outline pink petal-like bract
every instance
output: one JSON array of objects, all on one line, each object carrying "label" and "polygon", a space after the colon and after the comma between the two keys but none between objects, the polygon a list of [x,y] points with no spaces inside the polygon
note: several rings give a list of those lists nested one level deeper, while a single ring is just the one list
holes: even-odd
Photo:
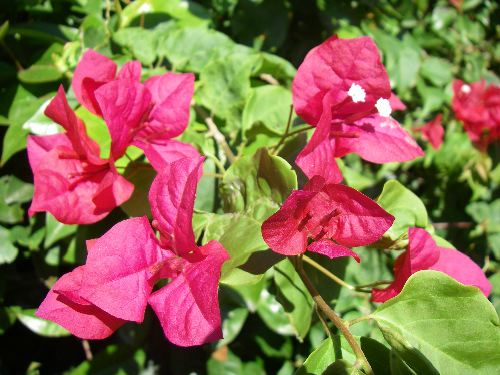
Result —
[{"label": "pink petal-like bract", "polygon": [[195,195],[198,181],[201,178],[203,158],[192,159],[184,158],[168,164],[160,174],[156,177],[151,186],[149,194],[149,200],[154,220],[153,225],[160,231],[161,235],[162,246],[169,248],[177,254],[182,256],[197,248],[192,225],[192,219]]},{"label": "pink petal-like bract", "polygon": [[57,139],[57,146],[44,153],[42,137],[30,136],[27,145],[29,158],[34,177],[34,194],[29,212],[30,216],[37,212],[49,212],[59,221],[66,224],[87,224],[96,222],[107,216],[112,209],[121,204],[129,198],[133,190],[133,185],[126,180],[108,163],[96,165],[80,159],[71,146],[71,142],[67,138],[66,145],[61,145],[61,141],[65,135]]},{"label": "pink petal-like bract", "polygon": [[[368,245],[378,240],[390,227],[394,221],[394,217],[381,208],[377,203],[354,189],[341,184],[325,184],[324,179],[316,175],[302,190],[294,191],[287,199],[280,210],[265,221],[262,226],[262,234],[265,241],[273,251],[286,255],[295,255],[305,252],[306,248],[331,257],[335,256],[354,255],[346,252],[346,247]],[[309,238],[313,242],[307,248]],[[343,252],[343,255],[335,255]]]},{"label": "pink petal-like bract", "polygon": [[138,61],[129,61],[124,64],[121,68],[117,75],[116,79],[122,79],[131,80],[136,82],[140,82],[141,76],[141,69],[142,71],[141,63]]},{"label": "pink petal-like bract", "polygon": [[222,338],[221,321],[218,299],[218,285],[222,264],[228,259],[228,255],[224,248],[215,240],[198,249],[204,258],[198,262],[187,263],[182,272],[171,282],[150,296],[149,303],[158,316],[166,336],[173,343],[180,346],[190,346],[199,345]]},{"label": "pink petal-like bract", "polygon": [[489,144],[500,139],[500,86],[493,84],[487,86],[485,80],[467,84],[459,80],[453,80],[453,87],[454,95],[452,101],[452,107],[457,118],[463,122],[466,131],[470,138],[480,149],[485,150]]},{"label": "pink petal-like bract", "polygon": [[173,254],[167,250],[161,248],[146,216],[120,221],[101,237],[94,241],[88,255],[80,293],[82,297],[106,312],[118,318],[142,323],[148,298],[156,281],[159,272],[163,265]]},{"label": "pink petal-like bract", "polygon": [[149,114],[151,107],[151,95],[144,85],[132,80],[123,79],[113,81],[102,86],[94,92],[96,99],[102,111],[102,115],[109,129],[111,137],[111,154],[115,160],[121,157],[131,142],[134,136]]},{"label": "pink petal-like bract", "polygon": [[380,164],[390,162],[402,162],[412,160],[425,154],[415,141],[397,121],[391,117],[384,117],[377,114],[374,114],[355,121],[351,123],[338,123],[331,126],[331,136],[336,137],[335,157],[341,157],[351,153],[356,153],[363,159],[367,161]]},{"label": "pink petal-like bract", "polygon": [[94,91],[102,85],[114,79],[116,74],[117,66],[112,60],[90,49],[84,53],[82,58],[78,64],[73,75],[72,86],[75,96],[80,104],[81,104],[91,112],[97,115],[101,115],[101,111],[94,95]]},{"label": "pink petal-like bract", "polygon": [[167,140],[147,142],[136,140],[132,144],[143,150],[146,157],[156,171],[160,172],[167,168],[167,165],[177,160],[184,158],[197,159],[201,157],[198,151],[190,144],[174,140]]},{"label": "pink petal-like bract", "polygon": [[360,263],[360,258],[358,254],[346,247],[337,244],[332,241],[323,239],[323,240],[316,241],[310,244],[307,248],[308,251],[310,251],[327,256],[331,259],[338,258],[336,257],[350,256],[354,257],[357,262]]},{"label": "pink petal-like bract", "polygon": [[[325,109],[309,142],[299,154],[296,159],[296,163],[301,169],[307,177],[312,178],[315,176],[320,176],[324,178],[327,183],[339,183],[344,179],[335,159],[336,149],[336,138],[330,136],[331,122],[331,111]],[[327,97],[324,101],[328,101]]]},{"label": "pink petal-like bract", "polygon": [[79,119],[69,105],[67,101],[63,86],[61,85],[58,90],[56,95],[51,101],[43,113],[55,122],[62,126],[66,131],[66,135],[71,142],[73,148],[77,155],[82,158],[88,159],[89,162],[96,164],[102,163],[102,161],[99,157],[100,151],[98,144],[87,135],[84,123]]},{"label": "pink petal-like bract", "polygon": [[393,111],[402,111],[406,110],[407,107],[406,106],[401,100],[398,96],[393,93],[391,93],[391,95],[389,99],[390,107],[391,107]]},{"label": "pink petal-like bract", "polygon": [[434,119],[422,126],[414,129],[414,131],[422,132],[422,137],[429,142],[434,149],[439,149],[443,141],[444,133],[444,129],[442,125],[442,114],[438,114]]},{"label": "pink petal-like bract", "polygon": [[76,302],[64,295],[53,291],[59,288],[73,291],[74,298],[78,298],[78,291],[81,285],[84,270],[84,266],[80,266],[71,272],[64,275],[56,282],[36,312],[36,316],[52,321],[60,325],[69,331],[74,335],[82,339],[103,339],[109,336],[126,322],[108,314],[90,303],[84,303],[79,297]]},{"label": "pink petal-like bract", "polygon": [[416,272],[423,270],[434,270],[443,272],[454,278],[458,281],[466,285],[471,285],[480,288],[483,293],[488,296],[491,290],[491,285],[478,265],[472,261],[469,257],[455,249],[442,248],[437,246],[433,238],[426,230],[419,228],[409,228],[409,242],[408,249],[397,258],[394,267],[395,279],[386,289],[372,289],[372,300],[376,302],[384,302],[394,297],[400,293],[409,277]]},{"label": "pink petal-like bract", "polygon": [[194,75],[190,73],[181,74],[169,72],[159,76],[154,76],[146,80],[144,84],[150,93],[154,104],[145,124],[141,131],[137,134],[136,139],[151,142],[165,140],[178,136],[185,130],[189,122],[190,110],[190,105],[194,90]]},{"label": "pink petal-like bract", "polygon": [[459,251],[454,249],[438,247],[439,251],[439,259],[429,269],[445,273],[452,277],[459,282],[465,285],[477,286],[487,298],[492,291],[492,286],[484,274],[481,268],[466,255]]},{"label": "pink petal-like bract", "polygon": [[[378,99],[382,98],[389,99],[391,95],[389,78],[382,64],[378,48],[370,37],[362,37],[351,39],[341,39],[336,36],[332,36],[309,52],[300,66],[293,81],[292,90],[294,107],[298,115],[311,125],[316,125],[319,121],[323,112],[323,99],[328,92],[331,96],[330,108],[333,119],[345,119],[351,116],[372,112]],[[364,95],[351,97],[349,93],[354,83],[359,91],[363,90]]]}]

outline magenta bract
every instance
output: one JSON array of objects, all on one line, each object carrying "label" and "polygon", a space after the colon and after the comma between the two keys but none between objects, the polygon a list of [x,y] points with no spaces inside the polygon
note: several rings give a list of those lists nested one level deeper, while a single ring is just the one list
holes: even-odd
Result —
[{"label": "magenta bract", "polygon": [[467,84],[460,80],[453,80],[453,90],[454,94],[452,102],[452,107],[457,118],[463,122],[466,131],[470,138],[480,149],[485,150],[490,143],[500,139],[500,86],[494,84],[486,85],[485,80]]},{"label": "magenta bract", "polygon": [[286,200],[280,210],[265,221],[262,226],[262,234],[265,241],[273,251],[289,256],[303,253],[307,250],[323,254],[331,258],[348,255],[353,256],[359,261],[359,257],[346,247],[367,245],[377,241],[390,227],[395,219],[376,203],[361,193],[345,185],[325,183],[323,178],[316,176],[304,186],[303,190],[294,191]]},{"label": "magenta bract", "polygon": [[444,129],[442,125],[442,114],[438,114],[434,119],[422,126],[414,129],[414,131],[422,132],[422,137],[429,142],[434,149],[439,149],[443,142],[444,133]]},{"label": "magenta bract", "polygon": [[[83,301],[94,308],[89,314],[102,312],[120,321],[142,322],[147,304],[151,305],[157,314],[168,339],[176,345],[185,346],[199,345],[222,337],[221,322],[217,293],[221,267],[229,257],[223,246],[216,241],[212,241],[201,247],[196,244],[192,226],[193,208],[197,184],[201,176],[203,158],[183,158],[169,164],[156,178],[152,185],[149,196],[153,215],[153,226],[159,230],[161,239],[157,238],[146,217],[132,218],[118,223],[100,238],[88,242],[88,257],[82,273],[77,293],[69,293],[56,284],[48,295],[61,294],[65,300],[57,300],[64,305],[67,301],[68,307],[57,306],[59,315],[44,312],[45,307],[39,315],[57,322],[64,322],[66,328],[76,336],[82,337],[79,326],[70,324],[75,319],[73,304]],[[151,294],[153,288],[157,281],[168,278],[173,281]],[[101,319],[96,314],[92,319]]]},{"label": "magenta bract", "polygon": [[310,51],[299,68],[293,83],[293,100],[296,111],[306,122],[317,127],[310,141],[297,158],[296,162],[309,178],[319,174],[328,182],[337,183],[343,179],[334,159],[350,153],[355,153],[365,160],[376,163],[399,162],[411,160],[423,155],[423,151],[397,121],[390,117],[392,110],[401,110],[406,107],[390,90],[389,78],[381,62],[378,50],[374,42],[368,37],[349,39],[342,39],[332,37]]},{"label": "magenta bract", "polygon": [[394,269],[395,279],[386,289],[372,289],[372,299],[376,302],[384,302],[394,297],[400,293],[409,277],[416,272],[423,270],[431,270],[440,271],[447,274],[463,284],[468,285],[476,286],[487,296],[490,294],[492,286],[478,265],[472,261],[469,257],[457,250],[453,249],[438,247],[432,237],[426,230],[419,228],[409,228],[409,242],[408,249],[397,258],[394,264]]},{"label": "magenta bract", "polygon": [[35,189],[31,206],[29,211],[30,215],[43,211],[50,212],[58,221],[68,224],[84,224],[97,222],[104,217],[115,207],[127,200],[133,192],[133,185],[124,179],[116,170],[113,164],[100,158],[100,151],[98,145],[88,137],[83,123],[68,105],[63,88],[60,87],[56,96],[50,103],[45,112],[47,116],[65,128],[66,133],[48,136],[29,136],[27,145],[30,164],[33,172]]}]

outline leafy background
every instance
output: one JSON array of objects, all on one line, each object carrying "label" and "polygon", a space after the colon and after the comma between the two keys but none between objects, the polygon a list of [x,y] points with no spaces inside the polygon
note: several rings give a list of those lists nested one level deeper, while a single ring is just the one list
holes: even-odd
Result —
[{"label": "leafy background", "polygon": [[[473,82],[482,78],[498,84],[500,56],[498,6],[494,1],[463,0],[459,9],[447,1],[395,1],[206,0],[202,1],[168,0],[107,1],[93,0],[22,0],[0,3],[0,131],[2,140],[0,191],[0,373],[72,373],[264,374],[321,373],[332,361],[332,347],[314,313],[312,303],[290,264],[271,254],[260,236],[260,225],[298,184],[287,163],[259,148],[276,146],[285,130],[291,102],[290,83],[306,52],[335,32],[342,37],[372,35],[380,49],[395,91],[409,108],[396,116],[409,129],[427,122],[440,112],[444,115],[445,142],[437,152],[423,142],[427,156],[410,163],[378,166],[366,163],[352,155],[344,158],[343,170],[347,183],[374,198],[399,220],[384,239],[386,245],[401,249],[406,244],[401,235],[409,225],[428,227],[483,265],[494,287],[491,300],[498,312],[500,308],[500,277],[497,272],[500,258],[500,146],[494,144],[485,155],[474,148],[450,109],[452,78]],[[42,132],[52,126],[42,111],[61,82],[68,88],[74,68],[85,48],[93,48],[121,63],[134,58],[142,62],[145,77],[169,70],[196,72],[195,104],[189,128],[181,137],[208,156],[196,203],[195,227],[200,239],[219,239],[234,257],[223,270],[220,294],[225,339],[211,345],[187,349],[175,347],[165,340],[158,321],[147,313],[144,325],[127,325],[107,340],[89,343],[94,360],[86,359],[84,344],[57,326],[34,317],[33,312],[57,277],[85,261],[84,240],[100,236],[124,216],[146,214],[145,196],[154,173],[124,161],[125,175],[137,185],[133,199],[101,222],[90,226],[71,226],[58,223],[52,216],[40,214],[28,219],[26,212],[34,188],[25,150],[28,132]],[[410,350],[396,350],[387,333],[398,313],[389,306],[375,313],[375,323],[362,323],[352,327],[368,357],[380,365],[381,372],[399,374],[436,372]],[[393,257],[375,249],[358,249],[363,259],[363,268],[350,260],[327,262],[314,258],[352,284],[365,284],[389,277]],[[374,308],[367,295],[337,288],[318,272],[310,275],[328,300],[346,320],[370,313]],[[229,165],[220,147],[207,134],[206,118],[211,115],[239,159],[224,172],[220,167]],[[105,155],[110,139],[103,122],[81,108],[76,111],[86,122],[90,135],[99,142]],[[442,288],[433,292],[437,299],[450,292],[470,296],[470,290],[447,281],[445,276],[429,273],[409,281],[416,285],[428,278],[442,279]],[[291,163],[307,139],[305,132],[286,138],[279,155]],[[442,361],[438,349],[424,353],[434,365]],[[494,319],[485,304],[477,314]],[[467,373],[467,367],[443,362],[460,372]],[[293,115],[293,126],[301,130],[301,120]],[[128,150],[134,158],[142,157],[137,150]],[[224,173],[223,178],[212,178],[209,174]],[[70,90],[71,105],[78,104]]]}]

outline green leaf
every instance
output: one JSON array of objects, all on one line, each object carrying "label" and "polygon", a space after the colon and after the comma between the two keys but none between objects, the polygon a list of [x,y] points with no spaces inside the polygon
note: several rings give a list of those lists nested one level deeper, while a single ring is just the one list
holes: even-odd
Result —
[{"label": "green leaf", "polygon": [[120,25],[122,28],[132,23],[132,21],[142,15],[162,13],[182,21],[182,24],[188,26],[204,25],[208,22],[209,16],[206,10],[200,5],[192,1],[178,0],[139,0],[132,2],[124,8],[120,15]]},{"label": "green leaf", "polygon": [[289,260],[286,259],[274,266],[274,279],[277,286],[277,299],[283,307],[286,315],[289,320],[292,327],[294,328],[295,334],[299,340],[303,340],[308,333],[311,323],[311,319],[314,307],[314,303],[307,289],[303,283],[300,277]]},{"label": "green leaf", "polygon": [[[283,159],[277,156],[270,155],[267,149],[260,149],[252,156],[244,156],[238,159],[225,173],[220,187],[222,202],[225,211],[236,212],[244,210],[252,214],[252,216],[261,222],[278,209],[280,204],[286,199],[293,189],[297,189],[297,177],[291,166]],[[269,201],[267,207],[263,205],[264,201]]]},{"label": "green leaf", "polygon": [[0,42],[2,42],[6,35],[7,35],[9,27],[9,20],[5,20],[0,27]]},{"label": "green leaf", "polygon": [[109,41],[109,33],[107,29],[105,21],[101,18],[96,15],[88,15],[83,21],[80,27],[83,35],[83,48],[89,48],[98,49],[104,47]]},{"label": "green leaf", "polygon": [[4,165],[10,158],[13,155],[26,147],[26,142],[28,131],[23,128],[23,124],[29,120],[38,109],[45,102],[47,98],[37,98],[21,85],[18,85],[13,102],[10,107],[8,116],[10,124],[4,137],[1,161],[0,165]]},{"label": "green leaf", "polygon": [[297,371],[294,375],[307,375],[312,374],[319,375],[323,374],[326,369],[333,363],[335,362],[335,356],[333,342],[332,338],[327,338],[321,343],[319,347],[314,350],[308,357],[303,364]]},{"label": "green leaf", "polygon": [[28,309],[24,310],[20,310],[15,314],[21,323],[34,333],[46,337],[61,337],[68,336],[71,334],[62,327],[52,322],[36,317],[34,314],[36,310],[34,309]]},{"label": "green leaf", "polygon": [[52,99],[49,99],[44,102],[32,116],[23,124],[22,128],[30,131],[30,133],[37,135],[50,135],[60,133],[62,128],[46,116],[45,116],[44,112],[47,107]]},{"label": "green leaf", "polygon": [[453,77],[453,66],[446,60],[439,58],[434,57],[430,57],[425,59],[421,67],[420,74],[426,78],[432,83],[436,86],[444,86],[450,83]]},{"label": "green leaf", "polygon": [[262,123],[266,128],[275,133],[280,135],[284,133],[287,124],[292,101],[291,91],[281,86],[270,85],[266,85],[253,89],[243,111],[242,126],[244,132],[251,128],[255,123]]},{"label": "green leaf", "polygon": [[[377,200],[378,204],[395,217],[394,223],[385,235],[382,241],[389,244],[397,241],[399,237],[407,233],[408,227],[416,227],[425,228],[428,224],[428,217],[426,209],[421,200],[412,192],[396,180],[391,180],[385,183],[381,194]],[[402,242],[398,245],[402,248],[406,247],[406,242]]]},{"label": "green leaf", "polygon": [[233,34],[238,41],[248,45],[262,45],[266,49],[275,50],[282,45],[285,40],[287,34],[289,23],[289,12],[286,1],[280,0],[263,0],[259,1],[245,0],[240,0],[234,12],[231,24]]},{"label": "green leaf", "polygon": [[51,82],[60,80],[62,77],[62,73],[58,69],[58,68],[52,65],[48,65],[36,64],[38,65],[33,65],[26,69],[22,70],[18,73],[18,77],[21,82],[32,84]]},{"label": "green leaf", "polygon": [[261,360],[250,362],[244,362],[226,347],[222,347],[217,351],[213,353],[207,364],[207,375],[217,375],[221,374],[228,375],[265,375],[264,366]]},{"label": "green leaf", "polygon": [[158,49],[158,54],[167,58],[176,70],[199,72],[210,62],[227,55],[233,52],[237,45],[226,35],[222,33],[202,27],[195,27],[193,28],[183,28],[169,32],[159,36]]},{"label": "green leaf", "polygon": [[23,221],[24,210],[21,208],[21,204],[31,200],[33,193],[33,185],[22,181],[13,176],[9,175],[0,178],[0,222],[9,224],[13,224]]},{"label": "green leaf", "polygon": [[149,204],[148,196],[152,181],[156,177],[157,173],[149,164],[141,163],[130,163],[125,170],[124,177],[134,185],[134,190],[132,195],[129,200],[124,203],[120,206],[130,217],[138,216],[143,216],[145,215],[151,217],[151,212]]},{"label": "green leaf", "polygon": [[113,41],[129,50],[133,55],[135,57],[145,65],[151,66],[157,58],[157,37],[154,31],[148,30],[138,27],[131,27],[119,30],[113,35]]},{"label": "green leaf", "polygon": [[213,112],[216,116],[226,120],[228,129],[239,128],[243,110],[245,103],[250,92],[250,77],[259,60],[258,56],[245,54],[235,53],[227,56],[223,59],[213,61],[205,66],[200,73],[199,87],[196,92],[196,101]]},{"label": "green leaf", "polygon": [[77,229],[78,225],[69,225],[58,222],[51,214],[47,213],[46,216],[45,229],[46,227],[46,235],[44,243],[44,247],[47,249],[49,248],[58,241],[75,233]]},{"label": "green leaf", "polygon": [[0,227],[0,264],[6,264],[14,262],[18,254],[18,249],[13,244],[11,239],[9,230],[1,226]]},{"label": "green leaf", "polygon": [[[493,374],[500,365],[500,357],[496,346],[500,340],[500,323],[496,311],[478,288],[463,285],[443,273],[432,271],[421,271],[411,276],[400,294],[381,305],[371,316],[377,323],[388,342],[410,367],[418,373]],[[423,368],[425,358],[432,363],[433,368],[428,363]]]},{"label": "green leaf", "polygon": [[137,349],[133,347],[125,345],[108,345],[91,360],[93,361],[84,361],[77,367],[66,374],[76,375],[95,374],[103,374],[125,375],[133,373],[142,373],[146,363],[146,353],[141,349]]},{"label": "green leaf", "polygon": [[100,117],[93,114],[81,105],[75,112],[78,117],[85,123],[86,131],[90,138],[97,142],[100,148],[100,157],[104,159],[109,158],[110,154],[111,137],[107,126],[104,120]]},{"label": "green leaf", "polygon": [[251,254],[257,251],[266,249],[267,247],[262,237],[260,228],[261,224],[253,218],[239,214],[226,214],[222,215],[212,214],[208,214],[205,226],[205,231],[202,243],[212,240],[218,240],[230,254],[230,259],[224,263],[221,273],[221,281],[223,282],[226,277],[230,277],[231,271],[235,268],[242,265],[247,261]]}]

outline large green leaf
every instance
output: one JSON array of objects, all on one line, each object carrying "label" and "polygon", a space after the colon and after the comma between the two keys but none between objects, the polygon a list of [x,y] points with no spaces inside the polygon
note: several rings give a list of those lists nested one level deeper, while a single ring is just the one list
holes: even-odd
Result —
[{"label": "large green leaf", "polygon": [[224,263],[221,274],[221,279],[223,282],[226,277],[230,277],[231,272],[237,267],[243,265],[254,252],[266,249],[268,247],[263,240],[260,229],[261,224],[253,218],[239,214],[225,214],[221,215],[213,214],[208,214],[204,230],[203,244],[211,240],[216,240],[220,242],[230,254],[230,259]]},{"label": "large green leaf", "polygon": [[196,92],[196,101],[207,108],[218,117],[226,120],[227,129],[234,130],[239,128],[243,110],[246,101],[251,91],[250,86],[250,76],[260,60],[258,55],[253,55],[238,53],[228,55],[224,58],[213,61],[208,64],[201,70],[200,77],[200,85]]},{"label": "large green leaf", "polygon": [[46,221],[45,225],[46,229],[46,235],[44,243],[44,247],[47,249],[49,248],[58,241],[75,233],[77,229],[77,225],[69,225],[61,223],[50,214],[48,212],[46,215]]},{"label": "large green leaf", "polygon": [[12,155],[26,147],[26,141],[28,133],[28,130],[24,129],[23,125],[38,109],[45,102],[47,98],[38,98],[21,85],[18,85],[13,102],[9,109],[8,118],[10,124],[4,137],[1,161],[1,166],[9,160]]},{"label": "large green leaf", "polygon": [[10,234],[9,230],[1,226],[0,227],[0,264],[10,263],[14,262],[18,254],[18,249],[14,245],[12,240]]},{"label": "large green leaf", "polygon": [[242,126],[245,132],[257,123],[262,123],[268,129],[277,134],[282,134],[285,130],[292,102],[292,96],[290,91],[282,86],[272,85],[266,85],[253,89],[243,111]]},{"label": "large green leaf", "polygon": [[24,210],[21,208],[21,204],[31,200],[33,193],[33,185],[22,181],[16,178],[15,176],[8,175],[0,178],[0,222],[9,224],[13,224],[23,221]]},{"label": "large green leaf", "polygon": [[140,16],[150,14],[164,14],[182,21],[183,24],[189,26],[202,25],[207,23],[208,14],[206,10],[200,5],[192,1],[180,0],[139,0],[132,2],[124,8],[120,15],[120,26],[123,27],[127,26]]},{"label": "large green leaf", "polygon": [[295,331],[295,335],[301,340],[307,335],[310,327],[312,314],[314,309],[314,302],[303,282],[291,263],[287,258],[274,266],[274,279],[277,286],[277,299],[282,305],[286,315]]},{"label": "large green leaf", "polygon": [[119,30],[113,35],[113,41],[129,50],[133,55],[136,58],[145,65],[150,65],[157,59],[157,36],[154,31],[148,30],[138,27],[131,27]]},{"label": "large green leaf", "polygon": [[297,176],[289,164],[285,160],[280,157],[271,155],[266,149],[260,149],[252,156],[245,156],[238,159],[226,172],[222,180],[220,189],[223,206],[226,211],[232,212],[236,212],[244,210],[251,213],[253,217],[262,221],[277,210],[282,202],[286,199],[293,189],[297,189]]},{"label": "large green leaf", "polygon": [[16,313],[18,320],[25,326],[34,333],[46,337],[61,337],[68,336],[71,334],[62,327],[50,321],[36,317],[35,315],[35,309],[27,309],[25,310],[18,310]]},{"label": "large green leaf", "polygon": [[176,70],[199,72],[210,62],[227,55],[233,52],[236,47],[235,43],[226,35],[222,33],[202,27],[196,27],[192,28],[182,28],[159,36],[158,49],[159,55],[167,58]]},{"label": "large green leaf", "polygon": [[[384,236],[382,242],[385,245],[390,245],[398,240],[398,238],[407,233],[408,227],[418,227],[425,228],[428,224],[428,217],[426,209],[421,200],[412,192],[396,180],[391,180],[385,183],[381,194],[377,200],[378,204],[395,217],[394,223]],[[403,249],[406,245],[407,241],[401,241],[398,247]]]},{"label": "large green leaf", "polygon": [[[498,350],[498,342],[500,342],[500,323],[496,311],[478,288],[463,285],[443,273],[432,271],[420,271],[410,277],[401,293],[380,306],[371,316],[378,324],[388,342],[410,367],[416,371],[425,369],[426,373],[431,373],[433,367],[434,373],[465,374],[495,374],[500,365],[500,354]],[[426,363],[424,356],[430,362]]]}]

